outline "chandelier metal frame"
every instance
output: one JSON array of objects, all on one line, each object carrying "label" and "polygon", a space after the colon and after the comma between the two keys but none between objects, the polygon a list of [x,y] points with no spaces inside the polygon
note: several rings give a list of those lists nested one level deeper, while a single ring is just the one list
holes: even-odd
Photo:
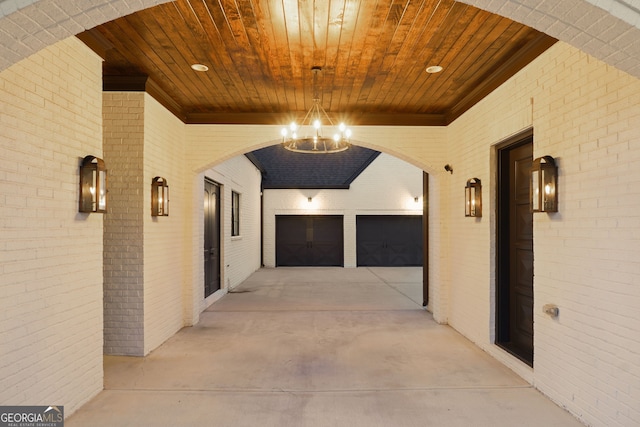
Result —
[{"label": "chandelier metal frame", "polygon": [[[321,67],[312,67],[313,79],[313,87],[314,93],[313,100],[313,104],[304,117],[300,125],[295,122],[291,123],[288,128],[282,128],[281,132],[283,148],[293,152],[318,154],[335,153],[344,151],[348,149],[350,145],[351,130],[342,122],[337,127],[320,103],[320,99],[317,89],[317,75],[322,71]],[[323,136],[323,127],[331,127],[337,129],[331,137]],[[303,136],[299,136],[304,132]]]}]

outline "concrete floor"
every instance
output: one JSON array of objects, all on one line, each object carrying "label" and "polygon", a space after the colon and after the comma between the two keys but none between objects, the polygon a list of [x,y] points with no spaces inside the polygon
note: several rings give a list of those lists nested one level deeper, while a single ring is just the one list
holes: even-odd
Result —
[{"label": "concrete floor", "polygon": [[279,268],[260,270],[202,314],[198,325],[182,330],[145,358],[105,357],[105,390],[65,421],[65,426],[263,426],[267,427],[338,426],[358,427],[393,426],[563,426],[581,426],[577,420],[547,399],[516,375],[447,326],[437,325],[421,306],[421,268]]}]

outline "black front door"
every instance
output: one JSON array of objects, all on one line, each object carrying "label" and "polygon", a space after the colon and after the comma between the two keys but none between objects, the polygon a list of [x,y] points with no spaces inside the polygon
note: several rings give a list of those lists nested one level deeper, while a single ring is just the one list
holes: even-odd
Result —
[{"label": "black front door", "polygon": [[276,215],[276,266],[344,266],[344,259],[343,217],[336,215],[313,216],[283,215]]},{"label": "black front door", "polygon": [[204,286],[204,294],[205,298],[220,289],[220,189],[219,185],[209,180],[205,180],[204,187],[204,277],[205,281]]},{"label": "black front door", "polygon": [[533,135],[526,135],[511,145],[499,150],[498,210],[496,314],[496,343],[530,365],[533,366],[533,241],[533,215],[530,211],[529,178],[533,149]]}]

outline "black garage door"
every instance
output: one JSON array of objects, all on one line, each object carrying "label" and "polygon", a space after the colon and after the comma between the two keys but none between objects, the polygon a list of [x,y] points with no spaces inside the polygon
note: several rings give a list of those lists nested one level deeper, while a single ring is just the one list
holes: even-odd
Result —
[{"label": "black garage door", "polygon": [[332,215],[318,216],[276,215],[276,266],[343,266],[344,262],[343,233],[343,216]]},{"label": "black garage door", "polygon": [[356,219],[357,243],[357,266],[423,266],[422,216],[418,215],[404,216],[374,216],[358,215]]}]

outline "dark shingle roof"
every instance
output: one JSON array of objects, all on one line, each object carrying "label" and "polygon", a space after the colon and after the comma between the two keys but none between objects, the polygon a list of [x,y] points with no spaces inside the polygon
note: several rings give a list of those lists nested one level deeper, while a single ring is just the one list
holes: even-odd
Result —
[{"label": "dark shingle roof", "polygon": [[319,189],[317,188],[347,189],[352,181],[381,153],[363,147],[353,146],[343,152],[327,154],[318,154],[298,153],[287,150],[279,144],[245,154],[247,158],[253,162],[262,172],[264,189],[310,188]]}]

